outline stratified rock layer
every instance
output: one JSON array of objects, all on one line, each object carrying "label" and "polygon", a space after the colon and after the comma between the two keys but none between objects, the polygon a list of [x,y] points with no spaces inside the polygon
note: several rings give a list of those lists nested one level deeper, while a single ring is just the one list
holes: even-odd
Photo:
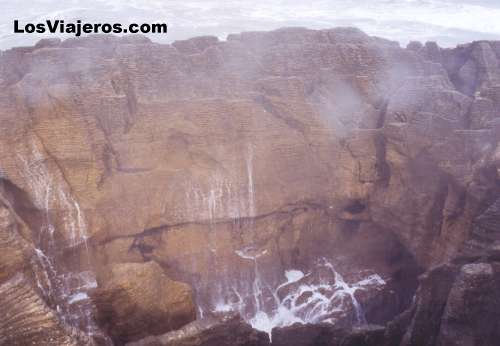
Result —
[{"label": "stratified rock layer", "polygon": [[65,346],[94,345],[91,339],[75,330],[71,330],[61,323],[54,311],[49,308],[37,293],[30,285],[29,281],[20,274],[0,285],[0,304],[2,308],[2,313],[0,316],[0,345],[42,345]]},{"label": "stratified rock layer", "polygon": [[[20,272],[33,272],[35,249],[47,250],[56,267],[72,272],[96,271],[99,278],[97,293],[93,296],[102,315],[101,323],[120,343],[175,328],[193,319],[192,301],[184,299],[182,323],[151,323],[159,280],[179,288],[179,280],[192,286],[200,313],[237,305],[246,319],[274,298],[271,289],[254,299],[261,287],[276,288],[286,280],[285,271],[293,269],[307,273],[325,258],[353,284],[368,274],[378,274],[384,291],[356,292],[367,321],[384,324],[410,305],[419,272],[444,262],[456,261],[426,274],[421,282],[417,302],[387,328],[387,339],[410,344],[417,342],[449,342],[459,335],[467,340],[477,340],[476,330],[456,327],[464,323],[457,312],[470,293],[496,287],[497,236],[500,159],[500,43],[476,42],[445,50],[434,44],[412,44],[405,50],[393,42],[368,36],[356,29],[311,30],[292,28],[267,32],[252,32],[229,36],[225,42],[207,36],[163,46],[140,37],[93,36],[79,39],[42,41],[34,47],[14,48],[0,54],[0,177],[2,197],[0,235],[0,285]],[[135,274],[149,268],[141,283],[144,293],[123,275],[105,275],[105,268],[131,268]],[[437,283],[434,275],[441,270],[450,279]],[[163,305],[161,315],[172,316],[172,305]],[[127,298],[115,292],[133,291]],[[486,302],[496,301],[488,292]],[[368,335],[379,338],[378,330]],[[140,329],[147,324],[155,330]],[[128,324],[125,315],[134,317]],[[164,299],[174,299],[165,292]]]},{"label": "stratified rock layer", "polygon": [[[374,223],[392,231],[423,266],[450,257],[465,239],[479,188],[471,182],[482,172],[484,161],[495,149],[491,123],[496,119],[495,44],[485,43],[472,44],[470,61],[462,50],[447,50],[430,60],[427,46],[420,52],[402,49],[392,42],[370,37],[354,29],[322,30],[288,29],[267,33],[246,33],[230,36],[225,43],[208,37],[168,45],[103,36],[72,40],[53,45],[4,52],[0,70],[2,120],[1,135],[2,176],[30,196],[35,206],[43,207],[46,197],[39,190],[48,183],[57,187],[50,193],[67,195],[69,203],[49,197],[49,207],[62,238],[71,243],[75,235],[64,229],[64,220],[71,212],[73,200],[84,216],[88,232],[102,245],[108,261],[130,261],[115,252],[127,248],[138,237],[172,228],[182,228],[243,219],[272,215],[298,203],[311,203],[329,212],[336,228],[345,216],[344,208],[357,201],[367,210],[354,219]],[[474,95],[456,81],[455,59],[465,59],[472,72],[461,77],[474,79]],[[491,107],[477,115],[488,119],[475,119],[471,108],[476,103]],[[149,245],[147,252],[162,252],[162,243]],[[161,258],[172,264],[175,252]],[[275,235],[261,239],[263,248]],[[13,60],[20,66],[16,69],[8,68]]]}]

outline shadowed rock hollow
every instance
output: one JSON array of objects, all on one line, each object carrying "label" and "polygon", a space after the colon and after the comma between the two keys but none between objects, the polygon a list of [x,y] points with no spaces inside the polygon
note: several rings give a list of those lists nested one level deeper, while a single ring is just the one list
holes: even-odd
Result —
[{"label": "shadowed rock hollow", "polygon": [[[442,345],[458,336],[457,311],[464,301],[461,282],[472,282],[471,291],[490,290],[496,283],[496,257],[487,255],[497,243],[498,215],[491,211],[499,194],[500,146],[500,42],[476,42],[450,49],[412,43],[404,50],[395,42],[368,36],[356,29],[344,28],[316,31],[297,27],[268,32],[250,32],[229,36],[225,42],[206,36],[162,46],[142,37],[94,36],[63,41],[42,39],[36,46],[11,49],[0,54],[0,170],[2,205],[0,232],[0,285],[22,272],[42,308],[57,311],[62,323],[99,337],[103,343],[125,343],[152,334],[163,334],[193,320],[195,305],[199,319],[218,311],[236,310],[248,323],[269,333],[274,326],[288,326],[294,322],[334,322],[337,328],[369,323],[384,324],[411,306],[420,273],[440,263],[454,261],[449,287],[443,292],[443,309],[429,328],[443,328],[435,337]],[[418,312],[428,303],[422,297],[386,330],[387,341],[411,344],[414,321],[429,320]],[[345,340],[380,340],[380,329],[356,331]],[[242,335],[255,335],[242,327]],[[30,323],[36,328],[38,321],[34,316]],[[427,290],[423,283],[416,295]],[[479,337],[472,330],[467,337]],[[485,265],[471,264],[480,259]]]}]

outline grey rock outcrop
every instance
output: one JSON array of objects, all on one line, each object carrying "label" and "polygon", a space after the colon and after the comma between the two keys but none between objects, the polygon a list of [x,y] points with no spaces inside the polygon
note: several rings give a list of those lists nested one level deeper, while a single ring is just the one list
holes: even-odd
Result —
[{"label": "grey rock outcrop", "polygon": [[266,333],[254,330],[251,326],[243,321],[239,315],[235,314],[216,314],[190,323],[178,330],[163,335],[153,336],[134,342],[129,343],[125,346],[266,346],[270,345],[269,338]]}]

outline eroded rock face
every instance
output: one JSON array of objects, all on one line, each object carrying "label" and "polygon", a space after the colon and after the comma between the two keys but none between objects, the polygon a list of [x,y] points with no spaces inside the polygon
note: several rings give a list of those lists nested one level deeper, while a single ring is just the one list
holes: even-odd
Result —
[{"label": "eroded rock face", "polygon": [[91,346],[96,345],[90,337],[85,335],[78,330],[72,329],[60,321],[56,313],[50,309],[36,291],[31,286],[29,281],[21,274],[17,274],[9,280],[0,285],[0,303],[2,307],[2,313],[0,317],[0,344],[5,345],[50,345],[73,346],[84,345]]},{"label": "eroded rock face", "polygon": [[98,282],[99,287],[92,295],[99,311],[97,318],[116,342],[120,344],[149,335],[161,334],[171,330],[177,329],[195,319],[196,315],[195,307],[192,297],[192,291],[188,285],[174,281],[165,276],[159,265],[153,262],[141,263],[114,264],[99,271]]},{"label": "eroded rock face", "polygon": [[0,318],[0,345],[29,345],[33,344],[56,345],[95,345],[95,340],[78,329],[66,324],[54,309],[54,301],[48,298],[46,294],[51,284],[49,280],[43,264],[37,255],[37,250],[34,246],[32,231],[15,212],[14,207],[18,206],[11,198],[11,191],[4,183],[0,183],[0,303],[2,312]]},{"label": "eroded rock face", "polygon": [[[194,307],[184,283],[191,285],[199,316],[215,310],[236,310],[248,321],[278,321],[274,308],[307,302],[309,297],[325,292],[319,284],[326,278],[331,288],[325,296],[325,313],[300,318],[307,322],[385,323],[410,305],[419,272],[460,255],[462,262],[444,271],[451,277],[436,285],[433,270],[421,281],[417,303],[388,328],[392,340],[443,340],[457,333],[453,308],[462,300],[455,273],[465,264],[494,262],[499,249],[485,245],[484,240],[498,241],[495,231],[500,165],[500,46],[495,42],[476,42],[447,50],[430,43],[400,48],[396,43],[368,36],[356,29],[311,30],[291,28],[268,32],[254,32],[231,35],[223,42],[207,36],[163,46],[139,37],[96,36],[62,41],[43,41],[34,47],[11,49],[0,56],[0,174],[6,202],[2,215],[0,283],[19,272],[31,269],[36,248],[52,259],[58,291],[50,306],[54,309],[58,299],[73,302],[98,285],[94,298],[101,317],[99,322],[120,342],[164,332],[192,320]],[[71,274],[98,273],[97,284],[92,278],[76,284],[64,281]],[[20,232],[12,233],[12,215],[17,215]],[[141,283],[128,279],[126,270],[143,279]],[[92,302],[86,299],[85,315],[93,313]],[[181,295],[160,294],[168,286]],[[434,330],[441,319],[448,332]],[[482,281],[470,283],[482,291]],[[483,213],[483,223],[473,220]]]},{"label": "eroded rock face", "polygon": [[451,289],[443,316],[438,342],[442,345],[454,345],[458,339],[464,345],[475,345],[481,343],[487,343],[493,345],[500,337],[500,324],[497,319],[500,302],[498,291],[500,287],[500,268],[498,264],[481,263],[465,264],[460,270],[459,276]]},{"label": "eroded rock face", "polygon": [[28,269],[30,257],[32,256],[32,249],[30,249],[28,241],[22,237],[18,230],[19,224],[17,223],[14,215],[10,209],[8,201],[4,199],[0,204],[0,282],[2,282],[19,272],[23,272],[24,270]]},{"label": "eroded rock face", "polygon": [[441,266],[433,270],[424,278],[418,291],[412,308],[406,312],[393,322],[389,323],[386,333],[386,345],[496,345],[498,341],[498,318],[499,297],[498,290],[499,284],[498,263],[470,263],[463,265],[451,265]]},{"label": "eroded rock face", "polygon": [[[437,266],[421,277],[420,284],[413,303],[410,308],[387,325],[385,336],[385,345],[496,345],[498,341],[498,315],[500,299],[499,290],[499,266],[500,262],[498,236],[499,229],[490,227],[500,219],[497,206],[498,199],[473,221],[474,235],[472,239],[468,241],[461,254],[455,258],[452,262]],[[489,234],[489,237],[480,237],[484,234]]]}]

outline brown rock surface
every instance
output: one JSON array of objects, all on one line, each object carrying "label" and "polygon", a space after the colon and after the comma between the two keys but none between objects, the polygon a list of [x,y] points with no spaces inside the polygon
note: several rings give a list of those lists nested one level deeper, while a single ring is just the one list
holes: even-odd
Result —
[{"label": "brown rock surface", "polygon": [[[26,226],[17,222],[15,215],[10,207],[10,203],[0,195],[0,278],[0,282],[2,282],[18,273],[29,269],[30,263],[30,259],[33,254],[33,249],[29,247],[29,242],[23,238],[22,233],[29,234]],[[22,230],[24,227],[24,233]]]},{"label": "brown rock surface", "polygon": [[[401,49],[397,44],[348,28],[321,30],[290,28],[267,32],[250,32],[229,36],[225,42],[206,36],[162,46],[140,37],[95,36],[63,41],[44,41],[33,47],[12,49],[0,55],[0,179],[8,191],[0,209],[0,282],[31,268],[34,248],[42,249],[51,258],[59,274],[53,276],[61,282],[72,273],[99,271],[96,299],[103,325],[120,341],[173,329],[193,319],[193,302],[187,298],[189,288],[168,278],[189,283],[194,289],[199,312],[223,308],[238,299],[245,319],[256,311],[255,285],[267,286],[259,298],[270,305],[274,289],[285,281],[285,270],[313,271],[319,258],[328,258],[345,276],[349,285],[361,280],[364,274],[380,274],[388,294],[358,293],[369,322],[383,323],[409,305],[419,267],[426,269],[461,255],[467,263],[479,258],[493,261],[498,251],[484,244],[484,239],[497,241],[495,214],[481,224],[473,221],[500,196],[500,47],[498,42],[476,42],[445,50],[432,43]],[[453,332],[453,315],[441,300],[434,305],[425,292],[442,289],[422,279],[420,301],[406,320],[429,331],[425,337],[438,337],[434,329],[445,309],[450,316],[446,323]],[[170,304],[175,297],[158,293],[171,285],[181,293],[179,310]],[[398,328],[410,340],[420,340],[421,329]],[[184,317],[156,321],[146,330],[154,315],[177,316]],[[132,281],[123,272],[129,269],[143,281]],[[70,299],[64,288],[57,297],[45,300]],[[390,313],[376,313],[376,307],[385,305]],[[15,217],[20,230],[12,232]],[[438,296],[447,300],[448,292]]]},{"label": "brown rock surface", "polygon": [[190,287],[186,284],[174,281],[165,276],[161,268],[154,262],[143,263],[114,264],[99,271],[98,282],[99,288],[92,294],[99,311],[97,318],[115,341],[120,344],[152,334],[160,334],[183,326],[196,318],[195,308]]},{"label": "brown rock surface", "polygon": [[19,207],[19,202],[12,199],[12,191],[10,186],[4,182],[0,182],[0,304],[1,308],[0,321],[0,345],[95,345],[93,339],[64,322],[59,314],[53,310],[53,301],[47,300],[46,294],[51,284],[40,257],[37,257],[33,242],[31,229],[16,213],[14,208]]},{"label": "brown rock surface", "polygon": [[21,274],[17,274],[11,279],[0,285],[0,304],[2,308],[2,314],[0,314],[0,345],[43,345],[64,346],[95,345],[90,338],[76,330],[71,329],[61,322],[59,318],[54,311],[49,308],[38,294],[31,286],[28,280]]},{"label": "brown rock surface", "polygon": [[[135,236],[151,230],[189,223],[206,223],[210,220],[230,220],[267,215],[290,205],[311,201],[336,210],[349,200],[363,199],[372,207],[371,220],[394,231],[422,264],[435,263],[443,256],[448,257],[464,240],[466,231],[442,224],[443,232],[433,231],[428,219],[435,219],[432,203],[447,198],[453,204],[454,193],[463,194],[478,168],[473,161],[487,155],[482,144],[489,132],[468,131],[470,104],[493,109],[480,115],[495,119],[496,79],[492,77],[481,85],[481,97],[473,99],[457,90],[446,74],[454,71],[449,62],[426,61],[413,51],[400,49],[391,42],[367,36],[351,28],[316,31],[296,28],[266,33],[242,33],[222,43],[213,38],[199,38],[168,45],[103,36],[67,41],[26,50],[10,50],[2,58],[2,136],[1,147],[3,176],[30,196],[36,206],[44,203],[39,186],[49,182],[58,188],[52,194],[64,195],[79,206],[91,235],[105,243],[118,237]],[[72,235],[64,230],[64,219],[73,213],[71,206],[54,197],[50,198],[48,206],[63,238],[71,240]],[[471,45],[471,58],[480,70],[492,68],[496,54],[487,43]],[[23,67],[17,74],[7,68],[14,58]],[[413,165],[418,164],[426,171],[435,169],[438,174],[414,173]],[[408,205],[418,205],[420,216],[407,215]],[[449,59],[464,52],[448,50],[439,56]],[[452,148],[461,153],[452,161],[444,154]],[[428,238],[432,240],[435,251],[426,251]],[[388,213],[403,215],[388,223]],[[479,73],[474,79],[483,80],[486,75]],[[36,162],[37,170],[29,172]],[[449,250],[437,251],[447,245]],[[409,194],[414,187],[418,193]]]}]

